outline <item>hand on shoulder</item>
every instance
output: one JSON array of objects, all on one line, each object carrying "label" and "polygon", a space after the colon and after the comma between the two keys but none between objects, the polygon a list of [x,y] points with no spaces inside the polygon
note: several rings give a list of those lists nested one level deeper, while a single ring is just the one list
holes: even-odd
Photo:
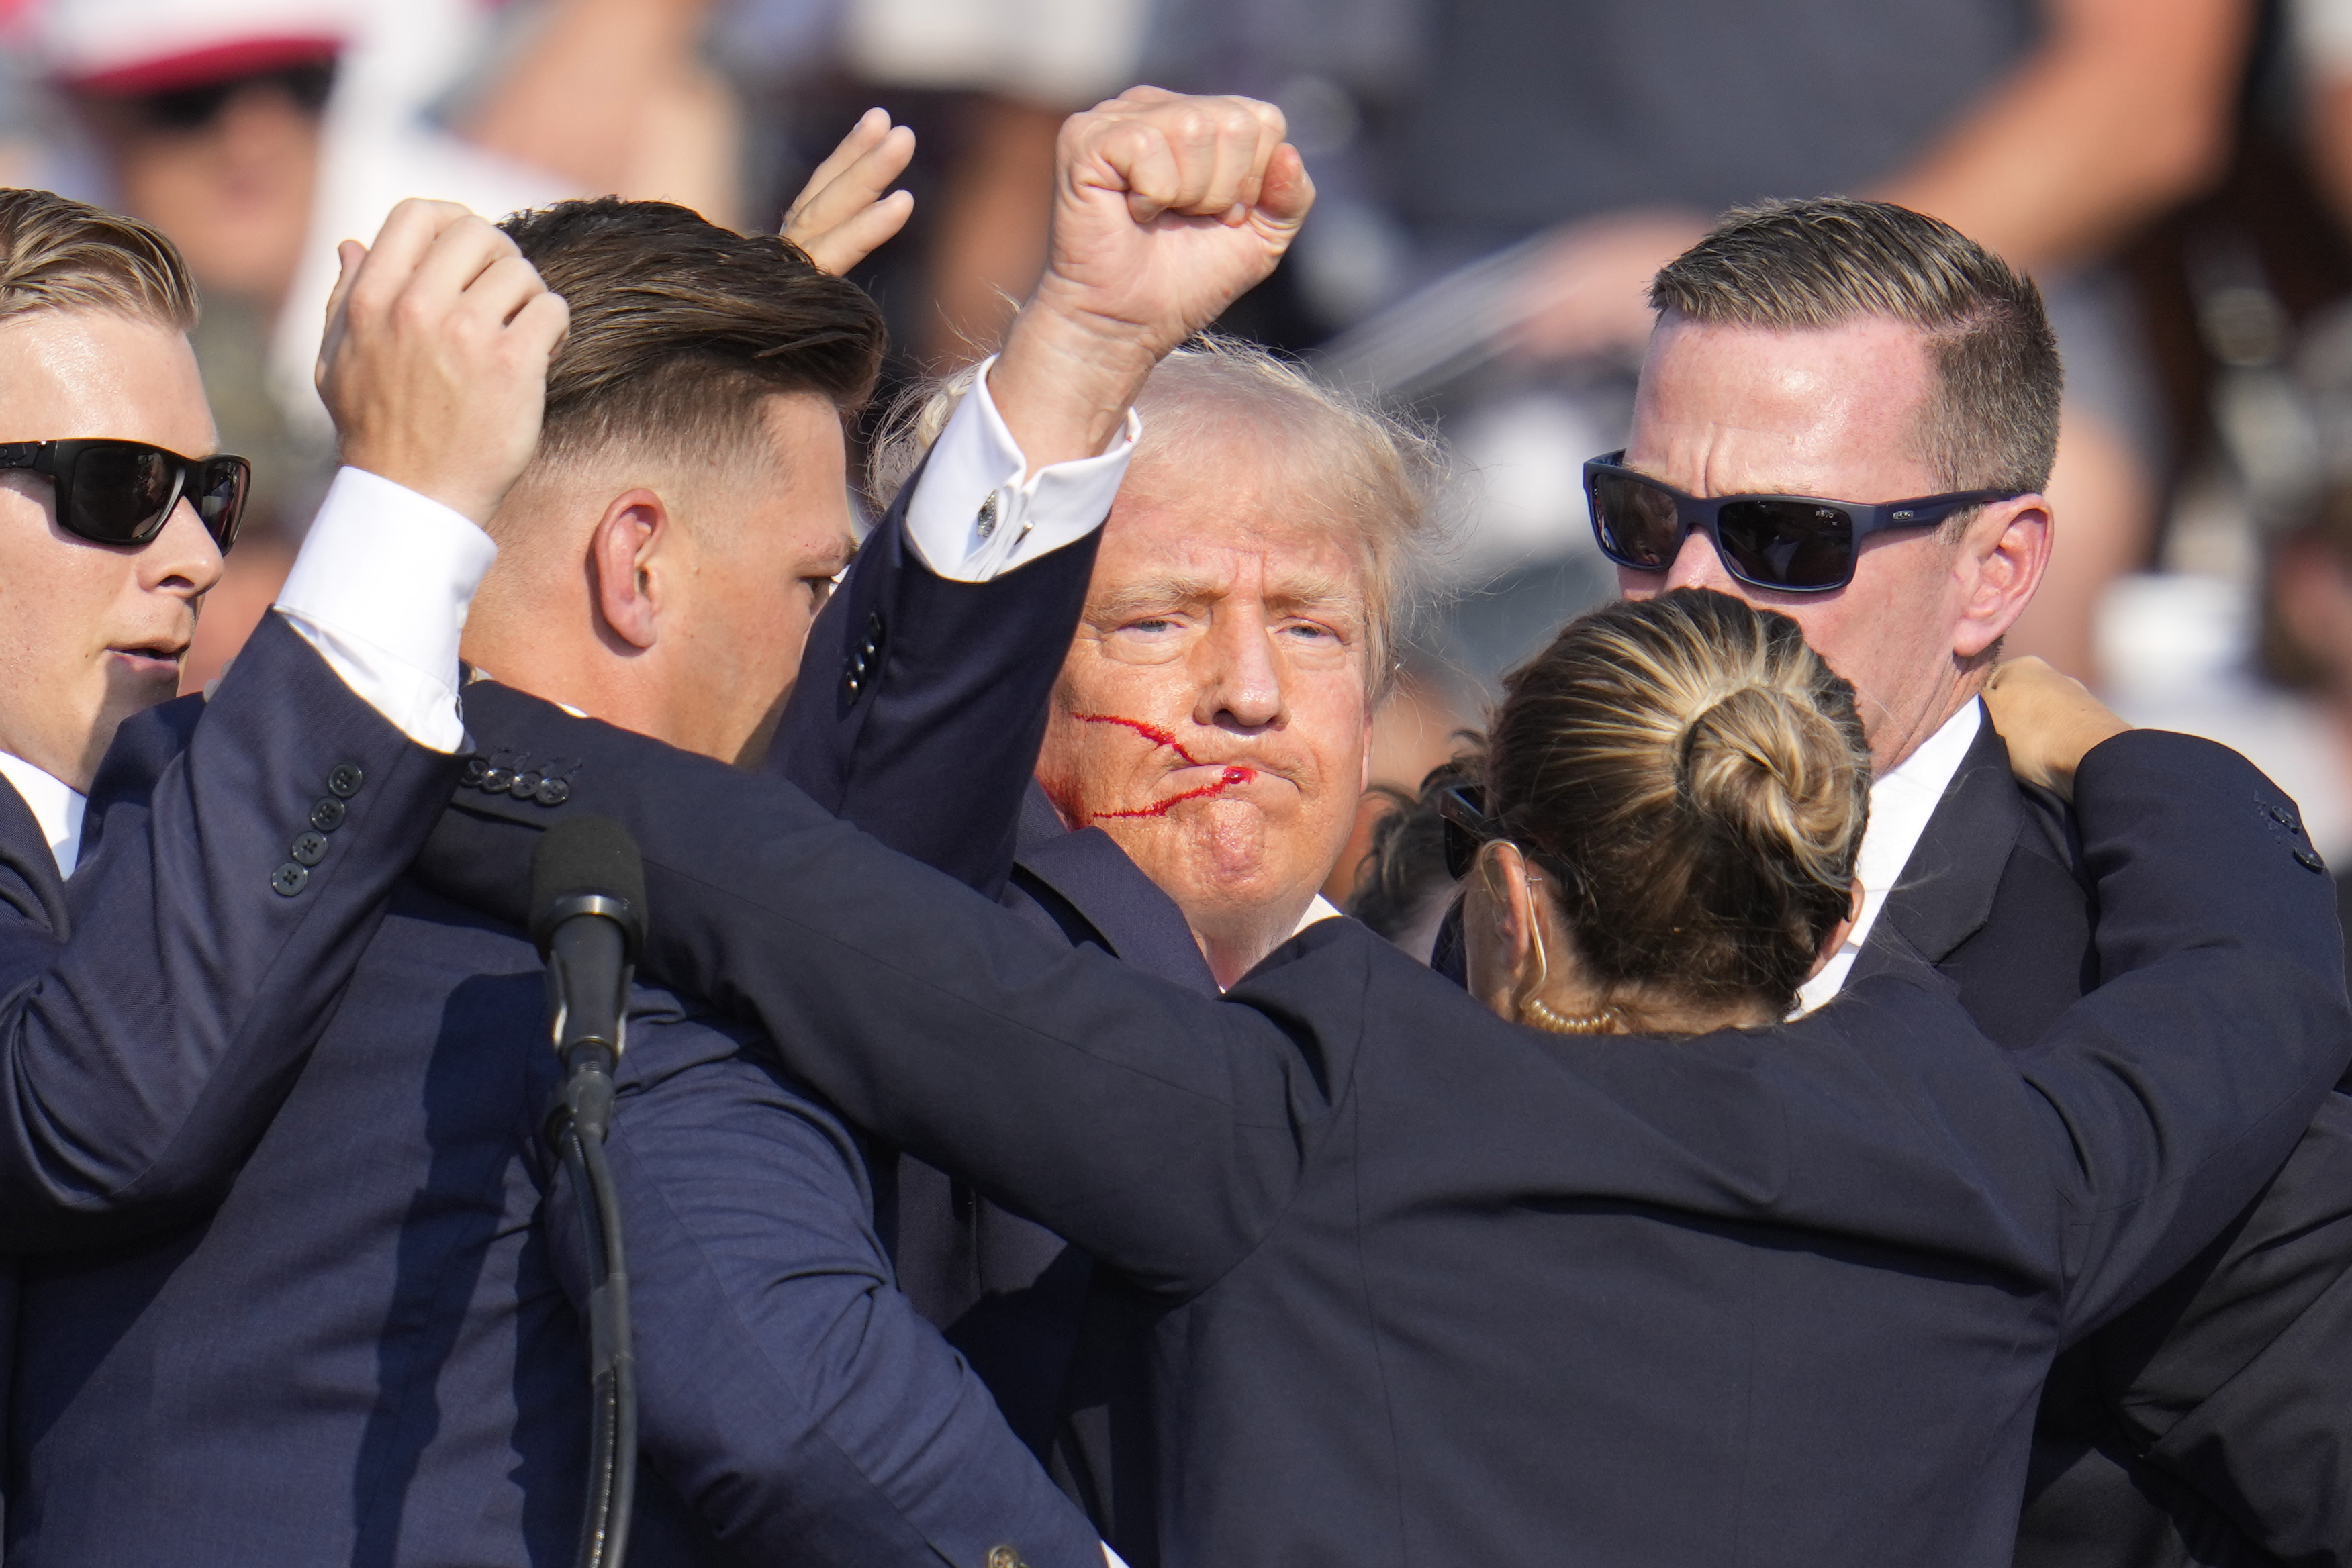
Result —
[{"label": "hand on shoulder", "polygon": [[2042,787],[2071,801],[2075,771],[2084,758],[2097,745],[2132,727],[2104,705],[2082,683],[2065,675],[2039,658],[2027,657],[2000,664],[1988,681],[1983,695],[1995,727],[2007,745],[2012,770],[2021,781]]}]

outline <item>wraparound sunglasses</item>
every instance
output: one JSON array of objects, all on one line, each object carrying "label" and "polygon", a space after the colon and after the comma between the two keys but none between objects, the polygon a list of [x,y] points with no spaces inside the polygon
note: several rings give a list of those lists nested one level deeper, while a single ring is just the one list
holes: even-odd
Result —
[{"label": "wraparound sunglasses", "polygon": [[1871,505],[1799,496],[1749,495],[1696,497],[1622,466],[1621,450],[1586,462],[1582,471],[1595,537],[1604,556],[1620,566],[1644,571],[1665,571],[1693,530],[1708,532],[1729,575],[1752,587],[1771,591],[1802,593],[1833,591],[1851,583],[1864,538],[1888,529],[1933,527],[1963,509],[2030,494],[2021,490],[1973,490]]},{"label": "wraparound sunglasses", "polygon": [[58,525],[79,538],[109,546],[143,547],[160,532],[174,507],[185,497],[224,555],[235,543],[250,485],[250,466],[246,459],[229,455],[193,460],[152,444],[117,439],[78,439],[34,443],[0,443],[0,469],[29,470],[53,479]]}]

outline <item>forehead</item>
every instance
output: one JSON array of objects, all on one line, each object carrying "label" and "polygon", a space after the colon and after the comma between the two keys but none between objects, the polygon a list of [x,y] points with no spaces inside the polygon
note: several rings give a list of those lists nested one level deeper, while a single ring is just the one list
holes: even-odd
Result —
[{"label": "forehead", "polygon": [[168,327],[95,311],[41,310],[0,321],[0,441],[111,437],[144,441],[191,455],[208,455],[218,444],[193,352],[184,333]]},{"label": "forehead", "polygon": [[1932,387],[1932,368],[1923,334],[1903,322],[1874,318],[1827,329],[1793,330],[1700,324],[1672,317],[1658,326],[1645,357],[1627,455],[1628,464],[1696,495],[1786,492],[1865,502],[1907,498],[1940,488],[1920,443],[1922,418]]},{"label": "forehead", "polygon": [[1104,531],[1093,584],[1097,594],[1176,579],[1214,592],[1261,592],[1266,596],[1361,600],[1365,592],[1362,526],[1333,501],[1328,485],[1281,444],[1226,428],[1188,440],[1170,452],[1140,451],[1116,498]]}]

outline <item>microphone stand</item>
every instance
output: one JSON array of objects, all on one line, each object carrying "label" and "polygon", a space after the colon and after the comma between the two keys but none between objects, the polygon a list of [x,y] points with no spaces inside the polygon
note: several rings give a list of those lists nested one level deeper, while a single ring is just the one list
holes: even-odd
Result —
[{"label": "microphone stand", "polygon": [[620,1211],[604,1147],[614,1112],[614,1071],[622,1051],[638,917],[625,898],[602,892],[573,892],[544,904],[534,925],[544,936],[555,1046],[566,1070],[548,1118],[546,1134],[567,1172],[579,1204],[588,1264],[587,1322],[591,1354],[593,1427],[578,1568],[623,1568],[633,1511],[637,1445],[637,1391],[630,1316],[629,1282]]}]

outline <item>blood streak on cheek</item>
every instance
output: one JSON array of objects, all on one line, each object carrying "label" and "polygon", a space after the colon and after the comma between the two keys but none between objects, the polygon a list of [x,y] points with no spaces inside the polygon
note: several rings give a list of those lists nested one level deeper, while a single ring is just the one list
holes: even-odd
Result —
[{"label": "blood streak on cheek", "polygon": [[[1215,783],[1182,792],[1142,809],[1091,812],[1093,820],[1155,818],[1164,817],[1173,807],[1185,801],[1218,797],[1228,789],[1248,784],[1256,777],[1256,770],[1246,766],[1235,765],[1226,767]],[[1072,716],[1080,722],[1106,724],[1129,728],[1156,747],[1169,747],[1185,766],[1203,766],[1168,731],[1138,719],[1108,715],[1080,714]]]},{"label": "blood streak on cheek", "polygon": [[1216,797],[1229,788],[1247,784],[1255,778],[1255,770],[1245,766],[1227,766],[1218,780],[1210,785],[1181,793],[1146,808],[1126,810],[1092,812],[1096,820],[1163,817],[1174,806],[1190,800]]}]

